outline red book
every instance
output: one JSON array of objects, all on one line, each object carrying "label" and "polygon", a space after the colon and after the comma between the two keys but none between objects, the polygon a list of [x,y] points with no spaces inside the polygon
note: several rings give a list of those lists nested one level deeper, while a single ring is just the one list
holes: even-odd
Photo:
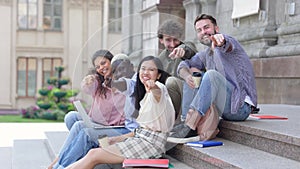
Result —
[{"label": "red book", "polygon": [[283,120],[287,120],[288,118],[287,117],[279,116],[272,115],[260,114],[250,114],[250,116],[249,117],[257,119],[272,119],[277,120],[275,119]]},{"label": "red book", "polygon": [[142,167],[146,167],[163,168],[168,168],[169,166],[169,159],[125,159],[123,162],[123,167],[125,168],[132,167],[130,168],[140,167],[138,168]]}]

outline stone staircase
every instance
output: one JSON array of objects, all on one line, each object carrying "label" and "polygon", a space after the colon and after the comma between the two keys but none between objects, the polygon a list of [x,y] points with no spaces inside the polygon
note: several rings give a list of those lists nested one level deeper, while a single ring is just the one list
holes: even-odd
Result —
[{"label": "stone staircase", "polygon": [[233,169],[237,168],[250,169],[300,169],[300,115],[300,110],[299,106],[279,105],[260,105],[261,110],[259,114],[267,114],[278,115],[288,117],[288,120],[255,120],[250,118],[243,122],[230,122],[221,120],[219,127],[221,131],[216,139],[219,141],[223,141],[224,145],[222,146],[206,148],[194,148],[183,145],[178,145],[169,151],[168,154],[180,161],[185,163],[195,168],[228,168]]},{"label": "stone staircase", "polygon": [[[261,169],[300,169],[300,106],[282,105],[260,105],[261,110],[259,114],[267,114],[278,115],[288,117],[288,120],[260,120],[248,119],[243,122],[235,122],[221,121],[219,127],[221,132],[215,140],[223,141],[224,145],[222,146],[203,148],[194,148],[183,145],[178,145],[167,152],[167,156],[176,169],[189,169],[193,168],[202,169],[226,168]],[[67,135],[67,132],[61,131],[62,132],[53,131],[45,133],[46,139],[14,140],[13,147],[0,147],[0,160],[1,168],[6,169],[22,169],[26,168],[33,169],[45,169],[54,158],[59,151],[61,146]],[[102,167],[102,169],[111,167],[116,168],[121,168],[120,165]]]}]

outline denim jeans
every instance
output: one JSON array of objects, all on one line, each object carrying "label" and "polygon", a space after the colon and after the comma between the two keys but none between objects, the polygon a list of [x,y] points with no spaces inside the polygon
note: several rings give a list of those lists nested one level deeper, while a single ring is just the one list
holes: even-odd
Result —
[{"label": "denim jeans", "polygon": [[[236,114],[231,114],[231,93],[233,92],[233,88],[232,84],[225,79],[225,77],[218,72],[214,70],[208,70],[203,76],[199,89],[196,94],[193,98],[190,108],[197,110],[201,115],[205,115],[211,104],[215,104],[218,110],[220,116],[226,120],[237,121],[242,121],[246,119],[249,115],[251,111],[251,106],[245,103],[241,107]],[[192,98],[192,95],[186,95],[186,93],[184,97],[188,97]]]},{"label": "denim jeans", "polygon": [[190,108],[191,102],[192,104],[193,99],[198,91],[198,88],[190,88],[186,82],[184,82],[183,87],[183,93],[182,102],[182,106],[181,106],[182,108],[181,113],[182,111],[181,117],[181,121],[185,121],[187,113]]},{"label": "denim jeans", "polygon": [[78,121],[82,120],[82,119],[78,112],[76,111],[72,111],[68,112],[65,116],[64,121],[66,125],[66,126],[68,129],[70,131],[73,125]]},{"label": "denim jeans", "polygon": [[84,123],[81,119],[81,118],[78,112],[74,111],[69,111],[71,112],[67,113],[64,119],[64,121],[69,131],[69,132],[68,136],[64,142],[64,143],[60,151],[60,152],[67,148],[68,147],[78,134],[81,130],[85,128]]},{"label": "denim jeans", "polygon": [[53,168],[55,169],[59,169],[64,168],[80,159],[85,156],[90,149],[94,148],[99,147],[98,138],[99,135],[106,135],[109,137],[116,136],[129,133],[131,131],[126,128],[108,129],[106,129],[105,129],[83,128],[85,129],[80,130],[77,136],[73,137],[75,138],[68,143],[70,144],[65,144],[61,150],[59,155],[59,159],[57,163],[55,164]]}]

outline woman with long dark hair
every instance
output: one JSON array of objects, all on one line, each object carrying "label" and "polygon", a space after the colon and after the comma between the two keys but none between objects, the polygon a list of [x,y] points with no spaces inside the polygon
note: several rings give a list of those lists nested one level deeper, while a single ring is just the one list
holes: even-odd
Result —
[{"label": "woman with long dark hair", "polygon": [[[107,50],[97,50],[92,57],[93,68],[86,77],[82,80],[81,85],[82,91],[87,94],[92,96],[93,100],[88,114],[93,122],[102,125],[106,126],[123,125],[125,124],[125,112],[124,114],[125,96],[120,91],[114,90],[111,87],[112,72],[113,72],[111,61],[114,56]],[[112,130],[105,129],[97,130],[91,134],[88,129],[94,130],[90,128],[86,128],[78,112],[76,111],[70,111],[65,117],[65,121],[66,125],[70,132],[61,149],[59,155],[55,159],[50,165],[48,169],[63,167],[68,165],[84,156],[88,148],[87,144],[89,139],[92,137],[96,137],[99,135],[104,135],[114,136],[128,133],[131,131],[126,128],[120,128]],[[83,134],[87,137],[80,137],[81,139],[74,142],[78,137]],[[90,145],[95,147],[97,145]],[[79,149],[82,147],[83,149]],[[73,148],[78,147],[80,148]]]},{"label": "woman with long dark hair", "polygon": [[165,146],[167,138],[174,124],[175,118],[175,111],[173,107],[171,99],[164,84],[164,83],[169,74],[163,71],[161,61],[157,57],[149,56],[143,58],[138,67],[136,84],[134,92],[135,100],[135,107],[140,111],[136,121],[139,123],[140,127],[133,132],[120,136],[111,137],[109,147],[91,149],[85,157],[66,168],[77,169],[82,169],[80,168],[90,169],[94,168],[96,164],[113,164],[122,163],[127,158],[159,158],[165,151]]}]

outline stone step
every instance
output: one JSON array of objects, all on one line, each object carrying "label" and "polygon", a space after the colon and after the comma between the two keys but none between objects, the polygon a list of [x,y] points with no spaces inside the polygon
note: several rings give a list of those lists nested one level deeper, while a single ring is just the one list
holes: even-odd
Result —
[{"label": "stone step", "polygon": [[50,164],[51,160],[47,149],[45,143],[45,139],[33,139],[29,140],[14,140],[13,146],[12,159],[12,169],[22,169],[26,168],[35,169],[44,169]]},{"label": "stone step", "polygon": [[[68,134],[68,132],[45,132],[46,138],[46,143],[48,150],[51,160],[53,160],[59,152],[61,147],[63,144]],[[173,158],[169,156],[165,156],[170,160],[170,163],[175,167],[172,169],[193,169],[193,168]],[[121,164],[117,165],[117,164],[115,165],[98,165],[94,168],[97,169],[112,169],[110,168],[118,169],[122,169],[122,168]],[[50,164],[49,162],[48,164]]]},{"label": "stone step", "polygon": [[6,169],[11,169],[12,167],[12,147],[0,147],[0,160],[1,168]]},{"label": "stone step", "polygon": [[55,131],[47,131],[46,133],[45,131],[46,141],[47,142],[45,142],[48,149],[49,155],[52,161],[53,160],[54,160],[57,155],[58,155],[61,148],[63,144],[65,139],[67,138],[68,132],[64,131],[57,132]]},{"label": "stone step", "polygon": [[288,120],[256,120],[249,118],[243,122],[232,122],[221,120],[219,126],[221,132],[220,132],[218,136],[231,141],[251,147],[257,149],[294,160],[300,161],[300,135],[299,124],[300,118],[299,114],[300,110],[300,106],[280,105],[262,105],[260,114],[268,114],[277,115],[281,116],[288,117]]},{"label": "stone step", "polygon": [[279,156],[263,151],[243,145],[227,140],[220,138],[216,138],[215,140],[224,142],[223,146],[210,147],[204,148],[195,148],[184,145],[178,145],[166,153],[180,161],[189,165],[195,168],[208,168],[212,169],[216,168],[229,169],[236,169],[240,168],[247,169],[252,169],[256,168],[265,169],[296,169],[300,168],[300,162],[283,157]]},{"label": "stone step", "polygon": [[219,126],[220,132],[217,140],[223,141],[226,145],[219,147],[215,147],[200,149],[196,149],[182,145],[178,145],[167,153],[168,154],[183,162],[196,168],[300,168],[300,133],[299,126],[300,116],[298,115],[300,111],[300,106],[284,105],[264,105],[266,104],[257,106],[262,110],[258,113],[261,114],[278,115],[281,116],[288,117],[288,120],[255,120],[250,118],[242,122],[232,122],[221,120]]}]

